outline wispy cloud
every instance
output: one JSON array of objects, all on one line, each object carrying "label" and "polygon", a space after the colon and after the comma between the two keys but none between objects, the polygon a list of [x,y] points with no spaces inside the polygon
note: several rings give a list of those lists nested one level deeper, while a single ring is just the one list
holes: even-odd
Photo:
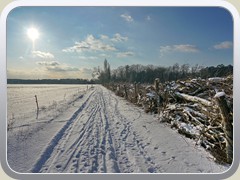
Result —
[{"label": "wispy cloud", "polygon": [[37,68],[29,69],[19,69],[13,68],[15,69],[8,69],[7,71],[7,75],[9,79],[16,79],[14,78],[23,79],[36,79],[47,78],[46,72],[41,69]]},{"label": "wispy cloud", "polygon": [[81,68],[79,71],[79,75],[80,77],[86,79],[90,79],[94,77],[92,77],[93,69],[87,68]]},{"label": "wispy cloud", "polygon": [[100,39],[105,40],[103,39],[108,39],[110,38],[106,35],[100,35]]},{"label": "wispy cloud", "polygon": [[88,68],[81,68],[80,71],[82,74],[90,74],[94,71],[92,69]]},{"label": "wispy cloud", "polygon": [[104,54],[99,54],[100,58],[101,57],[107,58],[112,57],[108,54],[106,54],[102,53]]},{"label": "wispy cloud", "polygon": [[123,52],[117,53],[117,57],[121,58],[126,57],[134,56],[135,55],[134,52],[128,51],[127,52]]},{"label": "wispy cloud", "polygon": [[125,37],[121,35],[118,33],[117,32],[111,40],[114,42],[121,42],[129,40],[128,39],[128,37]]},{"label": "wispy cloud", "polygon": [[64,52],[75,52],[92,51],[115,51],[116,49],[112,44],[108,44],[102,41],[100,40],[102,39],[97,39],[92,35],[88,35],[86,39],[83,41],[79,42],[75,42],[75,45],[62,50]]},{"label": "wispy cloud", "polygon": [[73,67],[70,66],[66,64],[62,64],[57,61],[39,61],[35,63],[38,65],[43,66],[44,66],[46,71],[56,72],[60,72],[75,71],[79,71],[79,68]]},{"label": "wispy cloud", "polygon": [[65,64],[61,64],[54,66],[54,65],[50,63],[45,63],[44,65],[43,60],[40,64],[42,65],[35,67],[37,68],[29,69],[15,69],[17,68],[12,69],[8,69],[7,72],[8,78],[13,79],[13,78],[28,79],[48,79],[48,78],[53,79],[57,79],[64,78],[62,79],[69,78],[76,78],[91,79],[92,77],[92,70],[89,68],[81,68],[73,67],[69,65]]},{"label": "wispy cloud", "polygon": [[79,71],[79,69],[75,67],[63,66],[48,66],[46,67],[48,71],[55,72],[59,72],[74,71]]},{"label": "wispy cloud", "polygon": [[54,57],[54,55],[48,52],[37,51],[33,51],[32,53],[35,57],[39,57],[45,59],[53,59]]},{"label": "wispy cloud", "polygon": [[60,65],[60,63],[56,61],[40,61],[36,62],[37,65],[48,66],[56,66]]},{"label": "wispy cloud", "polygon": [[126,14],[123,14],[119,16],[122,17],[125,21],[129,22],[133,22],[134,20],[130,15]]},{"label": "wispy cloud", "polygon": [[147,15],[149,16],[146,16],[146,20],[149,21],[151,20],[151,16]]},{"label": "wispy cloud", "polygon": [[229,49],[233,47],[233,43],[230,41],[226,41],[222,42],[213,46],[214,48],[215,49],[219,49],[217,50],[222,49]]},{"label": "wispy cloud", "polygon": [[77,57],[81,60],[94,60],[99,59],[97,57],[93,56],[79,56]]},{"label": "wispy cloud", "polygon": [[191,53],[199,52],[199,50],[195,45],[185,44],[181,44],[177,45],[173,45],[165,46],[160,46],[160,51],[161,55],[166,54],[164,53],[176,52]]}]

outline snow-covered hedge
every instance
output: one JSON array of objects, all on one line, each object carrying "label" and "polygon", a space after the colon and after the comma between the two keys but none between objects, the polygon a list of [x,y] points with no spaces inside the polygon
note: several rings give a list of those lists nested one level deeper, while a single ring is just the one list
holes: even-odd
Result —
[{"label": "snow-covered hedge", "polygon": [[223,116],[216,98],[223,97],[226,102],[229,113],[229,119],[232,120],[233,102],[233,76],[229,76],[224,78],[216,77],[205,79],[198,78],[185,80],[186,81],[181,80],[169,82],[162,84],[157,82],[157,79],[153,84],[141,84],[137,83],[133,84],[118,84],[112,83],[107,86],[110,89],[127,100],[143,108],[146,113],[153,113],[158,114],[158,118],[160,122],[166,122],[170,124],[170,127],[177,129],[178,132],[190,138],[195,139],[197,145],[201,145],[213,153],[213,154],[219,162],[227,162],[226,146],[228,145],[226,134],[227,134],[223,123]]}]

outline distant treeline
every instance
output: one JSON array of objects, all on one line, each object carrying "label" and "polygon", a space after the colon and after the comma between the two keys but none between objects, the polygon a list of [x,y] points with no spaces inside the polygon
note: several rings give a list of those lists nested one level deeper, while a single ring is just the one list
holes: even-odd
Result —
[{"label": "distant treeline", "polygon": [[103,69],[98,68],[94,68],[93,75],[93,80],[81,79],[8,79],[7,82],[9,84],[97,84],[95,83],[104,84],[113,82],[130,83],[138,82],[141,83],[152,83],[157,77],[163,83],[169,81],[184,80],[190,78],[198,78],[221,77],[231,75],[233,74],[233,65],[228,65],[226,66],[222,64],[217,66],[204,67],[199,65],[191,66],[188,64],[179,65],[178,63],[168,67],[157,66],[151,65],[143,65],[137,64],[121,66],[115,69],[111,70],[110,65],[105,58]]},{"label": "distant treeline", "polygon": [[205,67],[197,65],[191,66],[187,64],[180,65],[177,63],[172,66],[166,67],[150,65],[143,65],[137,64],[122,66],[118,67],[117,69],[111,70],[110,65],[105,58],[103,70],[95,68],[98,72],[99,76],[98,77],[99,83],[106,84],[104,83],[116,82],[131,83],[135,82],[144,83],[151,83],[156,79],[154,78],[159,78],[162,83],[167,81],[184,80],[190,78],[196,78],[200,77],[203,78],[216,77],[220,77],[227,76],[233,74],[233,66],[229,65],[225,66],[223,64],[216,66]]},{"label": "distant treeline", "polygon": [[10,84],[95,84],[95,81],[91,80],[81,79],[34,79],[36,80],[30,79],[7,79],[7,83]]}]

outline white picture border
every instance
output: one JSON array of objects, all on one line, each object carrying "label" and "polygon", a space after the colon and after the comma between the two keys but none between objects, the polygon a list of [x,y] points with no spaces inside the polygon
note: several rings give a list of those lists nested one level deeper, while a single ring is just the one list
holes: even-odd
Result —
[{"label": "white picture border", "polygon": [[[210,179],[224,179],[232,175],[237,169],[239,165],[240,147],[240,110],[235,107],[240,107],[240,54],[240,22],[239,13],[233,5],[223,0],[198,0],[200,1],[184,0],[141,0],[76,0],[19,0],[11,3],[4,9],[1,15],[0,25],[0,47],[1,51],[0,56],[0,83],[1,87],[0,94],[0,118],[1,120],[0,133],[1,152],[0,150],[1,164],[3,169],[10,177],[20,179],[44,179],[42,178],[50,179],[64,179],[68,178],[73,179],[78,179],[82,178],[87,179],[119,179],[128,178],[135,179],[143,178],[158,179],[160,178],[171,179],[175,178],[180,179],[201,179],[205,178]],[[234,31],[233,34],[234,39],[233,44],[233,66],[234,70],[233,77],[234,80],[233,85],[233,92],[234,132],[234,157],[232,166],[225,172],[219,173],[200,174],[194,173],[177,173],[145,174],[139,173],[135,174],[114,174],[110,173],[104,174],[75,174],[67,173],[55,174],[49,173],[45,174],[39,173],[19,173],[12,170],[7,163],[7,156],[6,152],[7,146],[6,123],[7,111],[7,89],[6,48],[6,21],[9,13],[15,8],[23,6],[86,6],[100,6],[109,7],[113,6],[146,7],[158,6],[163,7],[220,7],[224,8],[230,12],[233,18]]]}]

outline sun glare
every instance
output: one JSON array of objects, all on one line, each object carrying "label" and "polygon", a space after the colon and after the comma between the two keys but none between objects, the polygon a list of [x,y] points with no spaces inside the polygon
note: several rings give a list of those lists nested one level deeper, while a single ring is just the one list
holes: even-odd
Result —
[{"label": "sun glare", "polygon": [[28,37],[33,41],[34,41],[39,38],[39,33],[37,29],[35,28],[29,28],[27,32]]}]

